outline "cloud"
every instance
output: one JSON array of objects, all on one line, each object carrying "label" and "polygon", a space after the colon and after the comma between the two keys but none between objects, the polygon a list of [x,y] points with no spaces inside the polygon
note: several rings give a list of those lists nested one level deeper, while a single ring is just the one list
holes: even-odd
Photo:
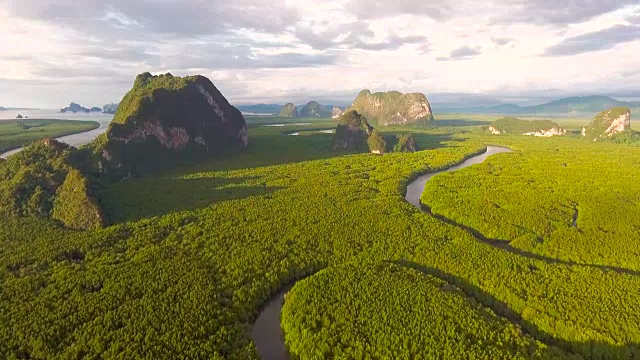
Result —
[{"label": "cloud", "polygon": [[559,43],[546,49],[543,56],[550,56],[554,57],[563,56],[568,56],[609,49],[614,47],[619,44],[640,40],[640,26],[617,25],[610,28],[565,39]]},{"label": "cloud", "polygon": [[630,6],[637,5],[638,0],[507,0],[501,5],[506,9],[505,14],[501,16],[501,22],[510,23],[516,22],[523,23],[543,24],[554,25],[564,25],[581,23],[602,15]]},{"label": "cloud", "polygon": [[318,32],[313,31],[310,26],[298,26],[295,30],[295,36],[303,43],[310,46],[316,50],[322,50],[339,48],[348,49],[354,49],[375,51],[386,50],[395,50],[405,45],[414,44],[420,44],[428,47],[428,42],[425,36],[419,35],[399,36],[392,32],[383,40],[376,40],[376,35],[365,21],[356,21],[348,23],[338,24],[328,27]]},{"label": "cloud", "polygon": [[635,24],[640,25],[640,11],[636,11],[634,15],[631,15],[626,18],[627,21],[633,24]]},{"label": "cloud", "polygon": [[58,0],[54,2],[47,0],[3,0],[10,15],[53,23],[63,23],[79,31],[102,32],[109,30],[121,34],[134,28],[139,32],[159,34],[170,34],[182,36],[192,36],[225,33],[233,29],[245,28],[271,32],[280,32],[287,26],[297,21],[299,17],[295,7],[289,6],[278,0],[253,1],[249,0],[236,0],[232,2],[221,0],[202,1],[198,0],[164,1],[144,1],[112,0],[108,2],[100,0]]},{"label": "cloud", "polygon": [[448,57],[439,57],[435,60],[441,61],[460,60],[464,60],[471,59],[478,55],[482,54],[481,49],[477,47],[473,48],[468,46],[464,46],[453,50]]},{"label": "cloud", "polygon": [[454,15],[454,1],[448,0],[417,1],[413,0],[374,1],[366,0],[351,0],[346,7],[348,13],[352,14],[359,19],[376,19],[407,14],[425,16],[437,20],[444,20]]},{"label": "cloud", "polygon": [[491,38],[491,41],[498,46],[503,46],[516,41],[515,39],[511,38]]},{"label": "cloud", "polygon": [[[640,52],[640,42],[634,42],[640,7],[636,0],[487,0],[381,1],[359,0],[142,0],[0,0],[0,30],[2,46],[0,63],[0,96],[5,105],[43,106],[47,103],[56,107],[77,99],[89,103],[114,102],[129,89],[136,74],[146,71],[182,75],[198,73],[210,77],[229,99],[245,101],[294,98],[306,103],[310,98],[351,97],[361,88],[436,93],[467,91],[479,94],[501,88],[501,94],[548,94],[545,89],[556,88],[568,93],[582,89],[639,88],[634,81],[610,81],[640,70],[640,62],[632,54]],[[577,61],[558,61],[551,57],[586,53]],[[454,64],[453,60],[465,60],[465,64]],[[431,52],[441,57],[423,56]]]}]

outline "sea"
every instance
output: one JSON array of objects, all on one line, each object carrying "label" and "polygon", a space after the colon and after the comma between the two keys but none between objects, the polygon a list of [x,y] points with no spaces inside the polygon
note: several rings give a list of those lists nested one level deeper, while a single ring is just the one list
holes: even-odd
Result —
[{"label": "sea", "polygon": [[[9,109],[11,110],[0,111],[0,121],[16,120],[16,118],[19,114],[30,119],[44,119],[67,120],[75,120],[80,121],[85,120],[96,121],[100,123],[100,127],[96,129],[87,132],[65,136],[56,139],[73,146],[78,147],[88,143],[92,141],[107,130],[109,124],[113,119],[114,115],[110,114],[97,113],[60,113],[59,110],[31,109]],[[0,157],[5,158],[22,150],[23,149],[19,148],[0,154]]]}]

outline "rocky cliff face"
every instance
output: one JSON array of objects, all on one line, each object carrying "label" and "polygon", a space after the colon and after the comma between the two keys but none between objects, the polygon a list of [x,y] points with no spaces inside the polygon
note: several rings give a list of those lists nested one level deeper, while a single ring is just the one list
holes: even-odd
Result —
[{"label": "rocky cliff face", "polygon": [[591,122],[588,127],[584,128],[582,132],[583,137],[596,141],[600,139],[605,139],[610,138],[617,134],[624,132],[631,129],[631,110],[626,107],[619,107],[604,111],[596,115]]},{"label": "rocky cliff face", "polygon": [[425,95],[420,93],[404,94],[394,91],[384,93],[382,92],[372,94],[369,90],[362,90],[349,109],[355,110],[366,117],[370,121],[375,123],[380,126],[399,125],[431,125],[433,121],[433,114],[429,103]]},{"label": "rocky cliff face", "polygon": [[133,176],[148,172],[169,168],[181,163],[222,153],[228,151],[242,149],[248,145],[248,139],[246,122],[240,111],[233,107],[207,78],[201,76],[175,77],[170,74],[155,76],[145,72],[136,78],[133,88],[123,99],[113,120],[106,132],[92,144],[94,151],[100,158],[98,167],[102,173],[116,173],[120,176]]},{"label": "rocky cliff face", "polygon": [[284,105],[281,110],[279,114],[280,117],[291,118],[298,118],[300,115],[297,108],[295,104],[291,103],[287,103],[289,104]]},{"label": "rocky cliff face", "polygon": [[504,134],[532,136],[539,137],[544,137],[561,136],[566,135],[567,131],[566,129],[562,129],[557,123],[549,120],[523,120],[509,117],[505,117],[495,121],[488,129],[491,134],[498,135]]},{"label": "rocky cliff face", "polygon": [[337,119],[341,117],[339,116],[342,116],[343,112],[339,107],[334,106],[332,112],[332,117],[333,119]]},{"label": "rocky cliff face", "polygon": [[300,112],[300,117],[308,117],[327,118],[331,116],[331,112],[326,108],[322,105],[315,101],[311,101],[302,108]]},{"label": "rocky cliff face", "polygon": [[353,110],[351,110],[344,113],[340,118],[333,139],[333,148],[337,150],[344,150],[367,149],[367,140],[372,133],[374,129],[368,122],[364,116]]}]

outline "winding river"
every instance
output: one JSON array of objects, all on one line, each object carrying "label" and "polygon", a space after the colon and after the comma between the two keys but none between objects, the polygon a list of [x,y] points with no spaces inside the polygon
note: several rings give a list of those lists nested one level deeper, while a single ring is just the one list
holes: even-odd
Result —
[{"label": "winding river", "polygon": [[472,157],[459,164],[446,169],[439,171],[426,173],[409,183],[405,197],[406,201],[418,208],[422,210],[420,199],[426,184],[430,179],[442,173],[455,171],[474,165],[482,163],[490,156],[495,154],[512,152],[512,150],[508,148],[496,146],[487,146],[486,152]]},{"label": "winding river", "polygon": [[[295,283],[286,286],[279,290],[278,293],[271,298],[262,310],[252,330],[251,335],[261,359],[278,360],[289,360],[289,355],[284,342],[284,335],[280,325],[280,317],[284,301],[284,295],[292,289]],[[442,173],[459,170],[474,165],[482,163],[490,156],[495,154],[512,152],[512,150],[504,147],[492,146],[487,146],[487,150],[483,153],[472,157],[459,164],[444,170],[427,173],[418,177],[407,186],[406,201],[420,209],[422,209],[420,202],[420,198],[428,181],[435,176]]]},{"label": "winding river", "polygon": [[[77,147],[84,145],[94,140],[98,136],[106,131],[110,122],[100,121],[100,127],[89,131],[78,133],[57,138],[58,141],[68,144],[72,146]],[[1,158],[5,158],[16,153],[20,152],[23,148],[18,148],[6,152],[1,154],[0,155]]]}]

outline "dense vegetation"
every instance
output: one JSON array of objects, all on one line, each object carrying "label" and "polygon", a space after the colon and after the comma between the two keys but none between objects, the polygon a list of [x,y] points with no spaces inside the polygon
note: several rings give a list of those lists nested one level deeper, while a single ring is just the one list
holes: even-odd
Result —
[{"label": "dense vegetation", "polygon": [[533,133],[541,131],[546,131],[554,129],[560,130],[560,126],[557,123],[550,120],[524,120],[511,117],[505,117],[492,122],[491,126],[502,134],[515,134],[520,135],[528,133]]},{"label": "dense vegetation", "polygon": [[295,104],[291,103],[288,103],[283,106],[278,116],[280,117],[287,118],[298,118],[300,115],[297,108]]},{"label": "dense vegetation", "polygon": [[364,358],[395,359],[526,359],[530,358],[547,359],[566,359],[572,357],[553,347],[549,348],[529,335],[523,333],[522,329],[466,295],[458,288],[434,276],[399,264],[381,263],[375,264],[357,263],[327,269],[299,283],[287,294],[282,313],[282,324],[288,349],[294,357],[303,359]]},{"label": "dense vegetation", "polygon": [[45,120],[27,119],[29,120],[9,121],[0,121],[0,153],[27,145],[35,140],[47,138],[54,138],[87,131],[98,128],[100,124],[94,121],[51,120]]},{"label": "dense vegetation", "polygon": [[[406,182],[420,173],[447,167],[483,149],[485,143],[498,141],[517,150],[515,154],[499,155],[489,162],[498,175],[510,157],[538,158],[590,175],[571,190],[585,198],[594,192],[589,180],[601,181],[622,175],[600,156],[595,156],[595,166],[582,161],[590,152],[619,154],[620,165],[637,166],[640,156],[628,147],[569,139],[528,139],[465,137],[442,133],[414,132],[418,146],[425,151],[377,156],[332,151],[332,135],[282,136],[292,128],[250,127],[252,142],[245,152],[146,177],[110,184],[97,194],[113,226],[82,232],[65,230],[51,222],[34,217],[4,217],[0,233],[0,358],[208,358],[248,359],[256,356],[249,334],[260,308],[282,285],[326,269],[293,291],[297,299],[289,309],[294,316],[305,306],[314,314],[325,306],[343,317],[319,336],[317,346],[292,332],[289,344],[304,344],[304,351],[316,354],[344,333],[340,325],[357,315],[378,332],[381,319],[402,334],[414,334],[420,320],[444,325],[420,336],[428,343],[445,350],[458,335],[438,330],[473,323],[464,334],[490,339],[468,350],[474,354],[500,357],[563,354],[592,359],[632,359],[640,356],[640,313],[640,277],[632,272],[556,261],[548,256],[526,256],[533,248],[521,254],[481,241],[469,232],[417,210],[403,199]],[[615,227],[638,211],[629,203],[619,212],[611,205],[626,202],[626,190],[607,187],[595,198],[614,213],[597,220],[601,226]],[[504,174],[543,183],[540,163],[525,161]],[[337,289],[336,294],[322,293],[330,299],[349,298],[364,307],[362,313],[345,313],[349,308],[305,296],[326,289]],[[538,196],[540,189],[521,186],[515,197],[544,205],[548,196]],[[363,281],[375,290],[359,295],[340,283],[343,278],[346,285]],[[460,186],[458,196],[450,196],[457,204],[476,183],[469,181]],[[602,254],[635,244],[620,236],[617,246],[600,248]],[[569,188],[552,172],[547,187]],[[558,238],[558,245],[579,249],[593,246],[579,242],[569,245]],[[385,333],[377,344],[396,343],[392,333]],[[633,187],[634,179],[622,176],[615,184]],[[373,298],[376,289],[384,289],[396,295]],[[408,344],[397,352],[425,351]],[[636,261],[628,249],[618,257]],[[421,310],[420,314],[409,312],[408,301]],[[410,318],[393,315],[392,309],[407,312]],[[583,228],[583,211],[580,203],[578,227]],[[539,208],[554,214],[565,207]],[[473,167],[451,175],[463,177]],[[622,270],[634,269],[634,265],[619,264]],[[494,176],[498,189],[507,186]],[[296,324],[315,321],[312,317]],[[613,189],[609,199],[603,193]]]},{"label": "dense vegetation", "polygon": [[61,222],[65,225],[70,228],[82,230],[93,230],[101,227],[104,222],[102,210],[93,197],[91,183],[78,169],[70,169],[67,174],[64,183],[58,188],[53,207],[52,218]]},{"label": "dense vegetation", "polygon": [[243,149],[248,143],[246,122],[239,110],[231,106],[210,80],[202,76],[177,77],[170,74],[154,76],[148,73],[138,75],[133,86],[120,103],[114,118],[107,131],[91,144],[92,151],[98,158],[100,172],[115,178],[123,178],[172,168],[179,164],[191,162],[200,159],[219,155],[225,152]]},{"label": "dense vegetation", "polygon": [[300,117],[309,118],[330,118],[332,115],[331,109],[324,106],[315,101],[312,101],[308,103],[300,110],[299,115]]},{"label": "dense vegetation", "polygon": [[354,110],[365,116],[373,125],[381,126],[400,125],[406,125],[416,127],[431,127],[434,119],[430,105],[425,95],[420,93],[404,94],[396,91],[371,93],[369,90],[363,90],[359,94],[351,106],[348,110]]},{"label": "dense vegetation", "polygon": [[415,152],[419,150],[415,137],[411,134],[401,134],[396,136],[397,142],[394,148],[394,152]]},{"label": "dense vegetation", "polygon": [[339,118],[335,133],[333,136],[333,148],[337,150],[363,150],[367,148],[368,140],[374,130],[365,117],[354,110],[351,110],[346,112]]},{"label": "dense vegetation", "polygon": [[84,230],[99,227],[103,222],[101,212],[92,195],[92,184],[81,171],[85,170],[82,159],[83,154],[74,148],[51,139],[46,139],[31,144],[17,154],[11,156],[0,164],[0,216],[4,217],[19,216],[33,216],[43,218],[51,218],[59,221],[71,228]]},{"label": "dense vegetation", "polygon": [[427,185],[422,201],[431,208],[433,212],[480,231],[485,237],[509,242],[513,247],[544,256],[586,264],[613,266],[640,271],[640,238],[637,233],[640,226],[640,184],[632,179],[640,178],[640,169],[637,165],[640,158],[640,148],[608,144],[593,144],[589,142],[565,141],[558,140],[552,141],[528,142],[509,140],[510,146],[519,150],[515,153],[497,155],[482,165],[439,176]]},{"label": "dense vegetation", "polygon": [[583,136],[590,140],[608,140],[617,133],[611,132],[607,132],[614,122],[625,118],[629,122],[624,125],[623,131],[631,131],[631,126],[630,122],[631,114],[629,107],[618,107],[603,111],[596,115],[589,124],[583,131]]},{"label": "dense vegetation", "polygon": [[384,154],[387,149],[387,144],[384,138],[378,130],[374,129],[367,141],[369,149],[372,153]]}]

